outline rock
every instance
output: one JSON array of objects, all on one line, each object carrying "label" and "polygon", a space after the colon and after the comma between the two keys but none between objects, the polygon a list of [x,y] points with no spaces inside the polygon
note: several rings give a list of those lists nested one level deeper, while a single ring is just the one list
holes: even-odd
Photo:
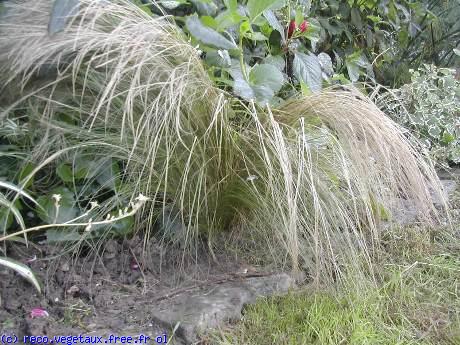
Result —
[{"label": "rock", "polygon": [[[455,180],[449,179],[442,179],[441,182],[442,187],[445,200],[446,201],[448,202],[451,198],[454,192],[456,191],[457,187],[457,183]],[[441,207],[443,203],[439,195],[433,194],[434,204],[439,207],[440,205]]]},{"label": "rock", "polygon": [[275,275],[263,277],[251,277],[246,279],[246,283],[255,293],[257,297],[266,297],[274,295],[284,294],[288,292],[289,290],[295,286],[295,282],[293,278],[289,275],[285,273]]},{"label": "rock", "polygon": [[262,297],[285,294],[296,285],[294,281],[288,274],[282,273],[269,276],[259,277],[242,278],[237,281],[230,281],[217,285],[213,285],[207,289],[188,291],[178,296],[163,302],[152,313],[155,322],[167,328],[173,328],[178,325],[176,334],[187,344],[196,343],[199,334],[216,327],[226,322],[240,320],[242,316],[242,309],[247,304],[255,302],[258,297]]},{"label": "rock", "polygon": [[[419,220],[420,210],[418,209],[414,200],[407,199],[397,199],[394,203],[390,208],[391,218],[392,223],[403,226],[418,222]],[[446,202],[450,202],[454,193],[458,187],[457,183],[454,179],[448,178],[441,178],[440,182],[442,186],[444,199]],[[434,206],[439,209],[442,209],[443,205],[443,202],[440,196],[436,193],[432,192],[431,194],[433,199]],[[383,226],[388,226],[391,224],[385,221]]]},{"label": "rock", "polygon": [[391,222],[402,226],[417,222],[417,219],[420,213],[419,209],[416,207],[416,203],[412,200],[399,199],[395,202],[394,206],[390,208],[391,216]]}]

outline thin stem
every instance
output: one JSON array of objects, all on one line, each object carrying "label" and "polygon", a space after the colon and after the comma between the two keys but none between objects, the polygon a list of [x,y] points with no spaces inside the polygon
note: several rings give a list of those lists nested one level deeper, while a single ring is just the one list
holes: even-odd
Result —
[{"label": "thin stem", "polygon": [[[142,201],[133,206],[132,210],[117,217],[100,221],[93,222],[75,223],[70,222],[64,223],[52,224],[48,224],[37,226],[23,230],[7,235],[0,237],[0,242],[5,241],[13,237],[17,236],[31,232],[36,231],[57,227],[57,228],[68,227],[72,226],[75,227],[89,226],[110,224],[133,215],[139,210],[144,202]],[[78,217],[73,220],[74,222],[76,220],[81,217]]]},{"label": "thin stem", "polygon": [[239,59],[240,65],[244,79],[247,81],[249,81],[247,73],[246,68],[244,61],[244,57],[243,42],[243,38],[241,34],[240,33],[239,42],[239,46],[240,54]]}]

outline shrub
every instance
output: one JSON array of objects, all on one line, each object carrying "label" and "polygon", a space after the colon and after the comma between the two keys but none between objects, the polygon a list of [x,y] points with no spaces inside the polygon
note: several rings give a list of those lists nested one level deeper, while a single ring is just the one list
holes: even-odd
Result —
[{"label": "shrub", "polygon": [[460,35],[457,18],[460,12],[460,5],[455,1],[341,1],[331,0],[313,1],[213,0],[197,0],[155,3],[145,0],[143,8],[147,11],[152,10],[157,13],[169,13],[189,35],[194,45],[198,45],[212,77],[224,87],[232,87],[235,93],[246,99],[253,98],[260,102],[277,102],[276,96],[290,94],[293,86],[301,87],[304,93],[319,91],[325,85],[361,80],[374,81],[394,87],[410,81],[409,68],[417,68],[423,61],[443,65],[451,65],[459,59],[455,53]]},{"label": "shrub", "polygon": [[[460,163],[460,83],[455,76],[455,70],[425,65],[416,71],[412,71],[411,83],[404,85],[398,91],[391,93],[397,97],[386,106],[390,115],[398,122],[413,132],[418,138],[422,140],[434,159],[441,163]],[[386,99],[392,96],[387,94]]]}]

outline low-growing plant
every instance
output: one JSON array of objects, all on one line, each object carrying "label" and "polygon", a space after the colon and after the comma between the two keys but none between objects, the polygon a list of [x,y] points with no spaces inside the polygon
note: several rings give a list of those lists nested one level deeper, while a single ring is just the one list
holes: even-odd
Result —
[{"label": "low-growing plant", "polygon": [[[33,227],[26,228],[24,221],[20,212],[13,202],[9,201],[3,193],[0,193],[0,206],[2,207],[3,221],[7,223],[10,213],[13,214],[16,222],[22,229],[6,235],[6,226],[9,224],[3,224],[3,234],[0,235],[0,243],[4,243],[8,240],[18,240],[22,235],[25,239],[24,243],[28,246],[27,234],[50,229],[47,232],[47,238],[48,242],[60,241],[75,242],[81,242],[99,237],[106,233],[108,229],[115,228],[127,220],[131,219],[144,204],[149,199],[144,196],[140,195],[136,198],[136,202],[115,214],[107,214],[105,219],[92,218],[99,216],[94,211],[99,205],[94,201],[91,202],[91,208],[82,214],[78,215],[74,214],[71,216],[64,209],[65,215],[65,219],[62,218],[62,212],[61,208],[66,201],[66,195],[58,194],[52,194],[53,205],[48,209],[44,208],[33,198],[20,187],[14,185],[0,180],[0,189],[8,189],[15,196],[13,200],[22,197],[34,203],[39,208],[37,212],[42,214],[48,224],[40,225]],[[36,288],[38,292],[41,292],[41,285],[30,268],[22,262],[4,256],[0,258],[0,265],[11,269],[26,279]],[[70,228],[71,232],[58,232],[62,228]],[[32,172],[30,176],[25,177],[25,185],[35,172]],[[83,232],[78,229],[83,228]]]},{"label": "low-growing plant", "polygon": [[411,71],[411,83],[403,86],[399,89],[384,94],[380,99],[380,103],[391,117],[415,134],[425,145],[434,159],[441,163],[460,163],[460,82],[456,77],[455,69],[439,68],[432,65],[425,65],[416,71]]},{"label": "low-growing plant", "polygon": [[[92,202],[98,202],[104,207],[100,207],[101,214],[107,214],[125,208],[130,201],[118,197],[117,191],[120,186],[120,162],[113,157],[100,155],[96,146],[89,143],[55,152],[46,164],[29,153],[34,150],[50,158],[49,151],[51,146],[60,147],[59,141],[62,137],[53,142],[45,140],[41,141],[44,146],[37,147],[40,142],[37,138],[38,130],[34,129],[35,125],[31,115],[26,121],[22,115],[14,114],[0,123],[0,187],[13,187],[22,193],[25,198],[16,197],[10,202],[0,193],[0,227],[0,232],[4,233],[18,226],[24,230],[26,222],[29,227],[37,225],[42,221],[49,224],[64,223],[86,212]],[[101,226],[91,235],[95,238],[98,233],[101,238],[109,233],[113,236],[123,236],[132,231],[133,217],[127,217],[122,220],[105,227]],[[52,242],[59,241],[59,237],[52,229],[46,232],[46,240]],[[55,202],[53,195],[61,195],[58,213],[56,213]],[[70,121],[68,117],[60,115],[63,122]],[[112,200],[109,208],[104,201]],[[68,241],[69,237],[63,237],[62,241]],[[34,195],[35,199],[30,196]]]}]

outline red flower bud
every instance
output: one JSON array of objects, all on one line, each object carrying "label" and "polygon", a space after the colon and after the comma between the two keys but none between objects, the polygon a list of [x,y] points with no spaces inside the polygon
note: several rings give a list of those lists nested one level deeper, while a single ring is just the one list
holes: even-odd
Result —
[{"label": "red flower bud", "polygon": [[291,21],[288,28],[288,38],[292,38],[291,37],[296,29],[296,24],[295,20],[291,20]]},{"label": "red flower bud", "polygon": [[306,31],[308,28],[308,23],[305,19],[300,25],[299,28],[302,33]]}]

